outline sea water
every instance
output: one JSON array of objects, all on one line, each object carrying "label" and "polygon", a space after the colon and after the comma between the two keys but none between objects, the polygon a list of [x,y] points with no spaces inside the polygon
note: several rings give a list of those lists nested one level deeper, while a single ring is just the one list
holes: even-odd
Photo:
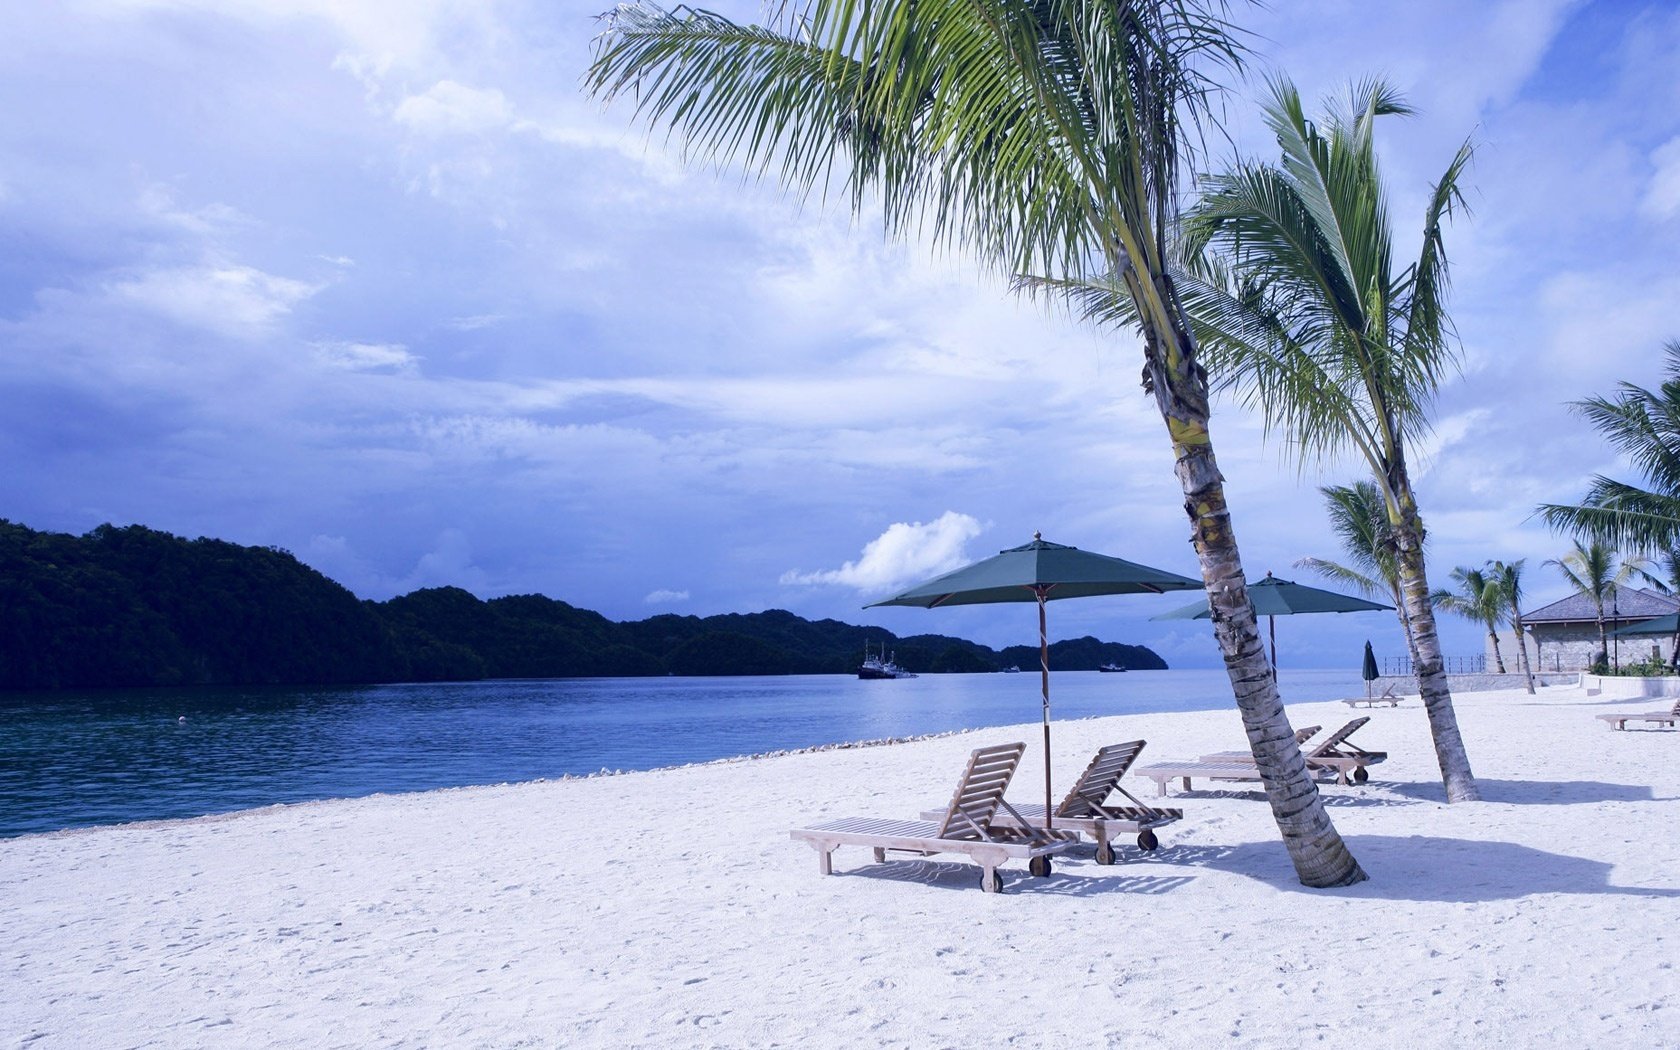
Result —
[{"label": "sea water", "polygon": [[[530,780],[611,770],[640,770],[785,749],[1039,721],[1041,682],[1036,669],[1018,674],[926,675],[913,679],[862,681],[850,676],[516,680],[314,688],[120,690],[0,695],[0,837],[92,825],[204,815],[284,802]],[[1229,683],[1222,670],[1056,672],[1051,679],[1053,719],[1232,707]],[[1355,673],[1285,670],[1280,680],[1287,703],[1363,695],[1364,685]]]}]

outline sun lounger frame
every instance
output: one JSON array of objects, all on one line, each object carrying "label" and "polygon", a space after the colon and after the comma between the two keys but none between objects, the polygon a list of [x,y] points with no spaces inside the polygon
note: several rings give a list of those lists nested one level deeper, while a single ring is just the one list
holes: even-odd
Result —
[{"label": "sun lounger frame", "polygon": [[[1113,864],[1116,855],[1111,842],[1123,834],[1136,835],[1139,848],[1147,852],[1158,848],[1159,842],[1153,831],[1182,819],[1183,810],[1149,806],[1124,789],[1119,782],[1147,744],[1138,740],[1102,747],[1096,754],[1056,810],[1051,824],[1055,830],[1078,832],[1090,837],[1097,843],[1097,861],[1102,864]],[[1042,804],[1028,804],[993,815],[996,826],[1013,826],[1019,820],[1034,828],[1046,827],[1045,810]],[[1125,806],[1108,805],[1109,799],[1116,791],[1132,804]],[[922,813],[923,818],[935,819],[940,815],[936,810]]]},{"label": "sun lounger frame", "polygon": [[[1337,784],[1365,783],[1369,778],[1367,767],[1386,760],[1388,753],[1367,751],[1348,741],[1349,736],[1370,721],[1370,716],[1361,716],[1353,719],[1303,755],[1309,769],[1316,777],[1333,770]],[[1225,751],[1200,756],[1198,762],[1224,764],[1254,765],[1252,752]],[[1298,746],[1318,732],[1320,727],[1310,726],[1296,732]]]},{"label": "sun lounger frame", "polygon": [[[832,856],[840,845],[871,846],[876,862],[884,862],[889,850],[924,856],[946,853],[963,854],[981,868],[981,887],[987,892],[1002,892],[1002,880],[996,868],[1009,859],[1028,859],[1035,875],[1050,874],[1049,856],[1070,849],[1079,839],[1075,833],[1031,827],[1002,797],[1026,747],[1019,742],[974,750],[949,806],[939,821],[912,821],[872,818],[847,818],[790,831],[791,838],[805,841],[818,851],[819,869],[823,875],[833,874]],[[996,820],[1000,809],[1015,819],[1008,825]]]},{"label": "sun lounger frame", "polygon": [[1627,721],[1640,721],[1657,724],[1663,724],[1673,729],[1680,721],[1680,699],[1673,706],[1669,711],[1652,711],[1614,714],[1601,714],[1596,717],[1609,723],[1614,730],[1625,730]]}]

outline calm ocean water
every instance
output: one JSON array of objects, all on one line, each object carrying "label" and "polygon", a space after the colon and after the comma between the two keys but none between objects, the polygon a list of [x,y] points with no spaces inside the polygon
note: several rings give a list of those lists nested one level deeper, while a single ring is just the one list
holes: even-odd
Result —
[{"label": "calm ocean water", "polygon": [[[928,675],[914,679],[865,682],[846,676],[532,680],[330,688],[113,691],[0,695],[0,837],[92,825],[209,814],[284,802],[526,780],[611,769],[642,769],[821,744],[1037,721],[1039,711],[1038,674]],[[1233,705],[1223,670],[1109,673],[1061,671],[1052,677],[1053,718],[1221,708]],[[1284,671],[1284,700],[1298,702],[1360,695],[1364,685],[1355,672]]]}]

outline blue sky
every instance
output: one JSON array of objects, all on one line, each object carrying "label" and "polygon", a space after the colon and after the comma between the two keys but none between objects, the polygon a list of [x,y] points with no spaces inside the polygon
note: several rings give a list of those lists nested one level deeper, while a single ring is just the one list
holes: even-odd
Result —
[{"label": "blue sky", "polygon": [[[1024,609],[860,610],[892,587],[1045,533],[1048,538],[1196,575],[1161,421],[1138,389],[1139,352],[1131,336],[1089,332],[1018,300],[974,262],[883,240],[878,223],[721,172],[684,169],[663,142],[579,94],[600,1],[584,2],[73,0],[0,7],[0,321],[0,515],[37,528],[81,532],[107,520],[285,548],[367,598],[452,583],[484,596],[542,592],[617,618],[787,608],[803,615],[965,635],[999,646],[1032,638]],[[1572,500],[1593,471],[1626,471],[1565,402],[1627,380],[1657,382],[1662,340],[1679,336],[1680,10],[1667,3],[1312,1],[1244,12],[1263,70],[1286,70],[1312,98],[1374,73],[1390,76],[1422,111],[1382,131],[1400,254],[1415,253],[1424,192],[1466,135],[1478,143],[1469,215],[1447,232],[1464,369],[1444,390],[1418,478],[1437,580],[1454,565],[1526,557],[1534,606],[1566,592],[1544,561],[1567,546],[1529,516],[1537,502]],[[1239,405],[1218,405],[1213,431],[1249,573],[1309,577],[1295,559],[1336,553],[1315,489],[1360,475],[1352,461],[1297,467]],[[1216,661],[1205,625],[1147,621],[1179,602],[1168,597],[1058,603],[1051,630],[1149,644],[1180,667]],[[1392,616],[1372,614],[1280,624],[1280,656],[1287,666],[1353,666],[1366,636],[1391,656],[1402,649]],[[1231,150],[1268,151],[1242,84],[1231,97]],[[1479,652],[1477,629],[1446,622],[1448,653]],[[754,3],[717,3],[717,10],[750,19]]]}]

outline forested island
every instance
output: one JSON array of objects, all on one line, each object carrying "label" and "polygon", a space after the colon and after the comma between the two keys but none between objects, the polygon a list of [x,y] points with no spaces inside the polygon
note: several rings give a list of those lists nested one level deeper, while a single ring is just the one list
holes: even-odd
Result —
[{"label": "forested island", "polygon": [[[1030,671],[1039,663],[1036,645],[995,649],[954,637],[930,634],[899,637],[881,628],[808,620],[782,610],[705,617],[664,615],[623,623],[542,595],[520,595],[484,600],[456,587],[427,588],[382,602],[363,600],[285,551],[203,538],[190,540],[141,526],[101,526],[82,536],[36,531],[0,518],[0,690],[203,685],[313,684],[593,676],[836,674],[855,672],[866,643],[896,652],[898,664],[922,673],[998,671],[1013,664]],[[1084,637],[1051,645],[1053,668],[1092,671],[1106,662],[1134,669],[1165,669],[1165,661],[1147,648]]]}]

